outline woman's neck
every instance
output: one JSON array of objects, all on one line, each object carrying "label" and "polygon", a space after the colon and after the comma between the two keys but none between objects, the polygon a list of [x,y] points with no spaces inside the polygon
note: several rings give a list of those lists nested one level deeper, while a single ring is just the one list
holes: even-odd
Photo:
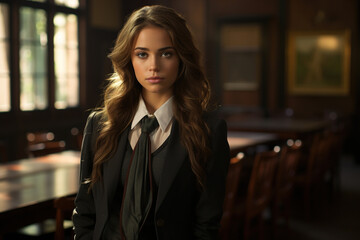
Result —
[{"label": "woman's neck", "polygon": [[159,94],[147,93],[145,94],[143,91],[142,96],[142,97],[145,103],[147,109],[150,114],[154,114],[154,112],[162,106],[172,95],[163,95]]}]

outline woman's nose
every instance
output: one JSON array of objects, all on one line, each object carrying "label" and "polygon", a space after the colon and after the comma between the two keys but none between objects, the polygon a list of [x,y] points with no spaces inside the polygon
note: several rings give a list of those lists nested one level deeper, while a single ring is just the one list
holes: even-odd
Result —
[{"label": "woman's nose", "polygon": [[151,58],[150,56],[149,69],[151,71],[157,71],[155,72],[159,71],[159,60],[157,56],[152,56]]}]

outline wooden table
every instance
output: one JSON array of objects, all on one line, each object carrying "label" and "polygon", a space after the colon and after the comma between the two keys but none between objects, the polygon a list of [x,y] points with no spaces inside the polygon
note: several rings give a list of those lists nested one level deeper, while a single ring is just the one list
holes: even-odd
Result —
[{"label": "wooden table", "polygon": [[76,151],[66,151],[59,153],[45,156],[20,160],[0,165],[0,236],[5,233],[14,231],[24,226],[44,220],[55,216],[55,210],[53,206],[53,200],[59,197],[71,195],[75,194],[78,190],[79,175],[80,153]]},{"label": "wooden table", "polygon": [[280,138],[284,139],[289,138],[302,138],[307,136],[313,133],[324,130],[328,126],[328,122],[320,120],[302,119],[280,118],[253,118],[255,119],[250,119],[235,121],[228,122],[228,129],[232,131],[260,132],[265,133],[270,133],[277,134]]},{"label": "wooden table", "polygon": [[230,153],[231,157],[235,157],[238,152],[243,151],[251,147],[254,147],[261,144],[269,144],[278,140],[279,140],[278,136],[275,134],[268,133],[252,132],[247,132],[229,131],[228,134],[228,141],[230,148]]}]

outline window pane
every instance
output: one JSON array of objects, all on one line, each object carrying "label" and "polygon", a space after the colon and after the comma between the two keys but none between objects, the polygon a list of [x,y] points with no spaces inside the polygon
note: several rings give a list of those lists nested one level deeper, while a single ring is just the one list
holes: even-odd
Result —
[{"label": "window pane", "polygon": [[55,73],[56,84],[55,93],[55,107],[59,109],[78,106],[79,102],[79,60],[78,37],[78,25],[77,16],[72,14],[68,15],[59,13],[55,15],[54,22],[55,29],[54,42],[54,51]]},{"label": "window pane", "polygon": [[47,45],[46,22],[46,14],[44,10],[28,8],[23,6],[20,10],[20,82],[21,86],[20,93],[20,106],[21,110],[27,110],[44,109],[48,106],[47,97],[47,66],[46,62],[47,56]]},{"label": "window pane", "polygon": [[10,50],[9,41],[9,10],[8,6],[4,4],[0,4],[0,112],[10,111],[10,82],[9,59],[9,54]]},{"label": "window pane", "polygon": [[78,8],[79,6],[79,0],[55,0],[55,3],[59,5],[62,5],[73,8]]}]

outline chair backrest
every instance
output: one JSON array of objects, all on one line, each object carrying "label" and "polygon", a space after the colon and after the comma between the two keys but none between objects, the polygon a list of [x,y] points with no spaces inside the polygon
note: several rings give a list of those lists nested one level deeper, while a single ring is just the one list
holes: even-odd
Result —
[{"label": "chair backrest", "polygon": [[334,131],[330,132],[328,137],[331,139],[330,142],[330,149],[329,153],[330,157],[329,162],[330,168],[333,172],[333,174],[338,175],[339,173],[339,164],[343,150],[344,141],[345,137],[345,129],[340,128],[338,131]]},{"label": "chair backrest", "polygon": [[330,170],[335,159],[335,158],[340,156],[340,152],[341,146],[340,148],[339,144],[341,141],[341,139],[337,139],[336,135],[332,133],[323,133],[323,134],[319,140],[317,145],[316,156],[316,163],[313,165],[317,168],[315,172],[320,180],[325,176],[326,172]]},{"label": "chair backrest", "polygon": [[71,135],[73,140],[74,146],[77,150],[81,150],[82,143],[83,139],[83,131],[80,131],[78,128],[74,127],[70,130]]},{"label": "chair backrest", "polygon": [[222,214],[220,233],[221,239],[229,239],[231,235],[230,229],[231,229],[233,223],[232,218],[236,202],[239,186],[241,173],[243,162],[241,157],[237,156],[232,158],[231,159],[226,181],[226,186],[225,197],[223,207],[223,216]]},{"label": "chair backrest", "polygon": [[75,200],[75,196],[71,196],[67,197],[61,197],[57,199],[54,200],[54,206],[56,210],[56,223],[55,236],[55,240],[63,240],[64,238],[65,233],[64,226],[64,220],[67,219],[71,219],[72,213],[73,210],[75,206],[74,202]]},{"label": "chair backrest", "polygon": [[27,137],[28,144],[29,143],[33,144],[47,142],[52,141],[56,138],[55,137],[54,133],[50,132],[29,132],[26,137]]},{"label": "chair backrest", "polygon": [[294,182],[294,178],[296,175],[298,165],[301,157],[302,151],[302,144],[301,140],[294,141],[289,139],[286,145],[283,146],[280,154],[278,170],[276,175],[275,184],[275,192],[279,194],[282,192],[289,192],[293,186]]},{"label": "chair backrest", "polygon": [[250,178],[246,200],[246,212],[247,218],[257,215],[261,212],[268,206],[271,199],[273,195],[274,181],[275,173],[277,169],[279,158],[279,151],[271,150],[271,151],[258,152],[255,156],[253,167]]},{"label": "chair backrest", "polygon": [[304,169],[304,173],[299,173],[300,176],[303,175],[305,176],[305,181],[308,183],[313,182],[317,177],[318,171],[318,167],[319,163],[315,160],[317,160],[317,155],[321,134],[319,133],[315,133],[312,137],[312,138],[305,147],[303,156],[302,157],[302,165],[306,165]]},{"label": "chair backrest", "polygon": [[308,147],[308,153],[302,158],[305,160],[306,166],[305,173],[304,173],[306,181],[309,184],[313,182],[317,182],[322,181],[326,172],[334,166],[339,159],[341,151],[342,140],[340,136],[336,134],[327,132],[319,132],[314,135]]},{"label": "chair backrest", "polygon": [[235,157],[230,160],[230,164],[227,176],[226,185],[226,189],[224,203],[224,213],[228,211],[231,212],[235,203],[234,204],[237,195],[238,187],[240,182],[240,178],[242,167],[242,161],[239,157]]},{"label": "chair backrest", "polygon": [[56,153],[64,150],[66,145],[65,141],[55,141],[55,135],[51,132],[29,132],[31,133],[27,133],[26,140],[27,138],[28,145],[27,149],[29,157],[33,157],[47,155],[47,154]]}]

